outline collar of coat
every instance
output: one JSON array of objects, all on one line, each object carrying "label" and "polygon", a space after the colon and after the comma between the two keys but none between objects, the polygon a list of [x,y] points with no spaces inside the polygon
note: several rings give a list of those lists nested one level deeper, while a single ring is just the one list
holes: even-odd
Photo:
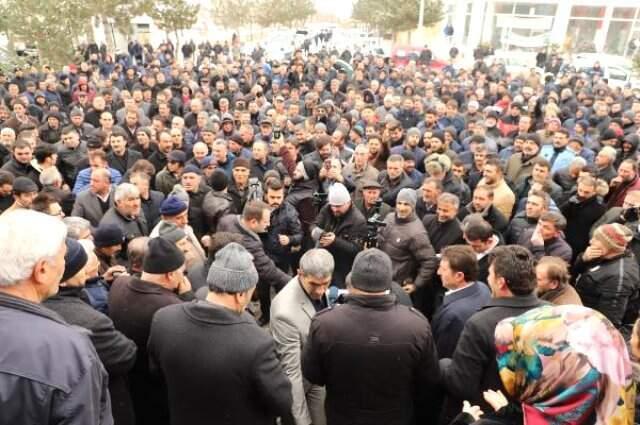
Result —
[{"label": "collar of coat", "polygon": [[232,310],[205,300],[197,300],[192,302],[181,304],[182,311],[192,319],[198,322],[214,325],[219,324],[225,325],[228,324],[238,324],[242,323],[257,326],[255,319],[245,311],[241,313]]},{"label": "collar of coat", "polygon": [[4,293],[0,293],[0,307],[3,307],[43,317],[64,325],[69,325],[62,317],[53,311],[39,304],[16,297]]},{"label": "collar of coat", "polygon": [[395,295],[391,294],[387,294],[383,295],[351,295],[347,296],[346,301],[347,304],[356,305],[367,308],[386,310],[397,304],[397,300]]},{"label": "collar of coat", "polygon": [[481,309],[484,309],[494,307],[514,307],[518,308],[523,307],[535,307],[543,305],[547,303],[539,299],[535,293],[532,294],[520,296],[519,295],[515,295],[512,297],[490,298],[492,299]]}]

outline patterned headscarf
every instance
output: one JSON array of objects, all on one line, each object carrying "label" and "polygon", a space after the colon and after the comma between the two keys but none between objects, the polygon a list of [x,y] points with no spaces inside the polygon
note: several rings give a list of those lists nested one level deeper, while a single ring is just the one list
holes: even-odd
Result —
[{"label": "patterned headscarf", "polygon": [[521,402],[525,425],[594,423],[598,425],[633,425],[635,389],[632,380],[631,363],[623,337],[601,313],[585,307],[570,305],[540,307],[517,317],[505,319],[499,323],[495,330],[498,370],[505,388],[511,398]]}]

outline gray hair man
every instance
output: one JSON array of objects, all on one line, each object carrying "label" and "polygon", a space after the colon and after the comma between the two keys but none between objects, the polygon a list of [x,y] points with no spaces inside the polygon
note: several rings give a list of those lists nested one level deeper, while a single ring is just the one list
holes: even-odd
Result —
[{"label": "gray hair man", "polygon": [[291,382],[292,388],[293,404],[291,414],[297,425],[305,425],[309,424],[320,425],[326,424],[324,409],[325,392],[323,387],[312,384],[303,378],[301,367],[301,355],[307,340],[311,320],[317,312],[327,307],[326,291],[331,281],[335,263],[332,255],[326,249],[313,249],[308,251],[301,257],[298,273],[277,295],[272,301],[271,310],[271,331],[275,340],[279,357],[285,373]]},{"label": "gray hair man", "polygon": [[65,270],[66,238],[66,226],[58,219],[35,211],[17,210],[0,216],[0,315],[2,322],[0,337],[4,347],[13,347],[4,351],[0,376],[0,423],[46,423],[61,422],[70,423],[113,424],[107,374],[87,335],[70,326],[56,314],[40,305],[44,300],[58,292],[59,284]]}]

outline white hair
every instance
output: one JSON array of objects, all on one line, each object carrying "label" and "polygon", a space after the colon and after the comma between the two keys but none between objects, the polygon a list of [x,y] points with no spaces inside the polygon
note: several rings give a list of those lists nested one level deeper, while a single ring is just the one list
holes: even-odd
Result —
[{"label": "white hair", "polygon": [[91,223],[87,220],[81,217],[73,216],[69,217],[66,217],[62,220],[67,227],[67,236],[74,239],[79,240],[84,232],[91,229]]},{"label": "white hair", "polygon": [[134,185],[130,183],[122,183],[116,187],[114,197],[114,201],[117,203],[126,198],[139,197],[140,195],[139,189]]},{"label": "white hair", "polygon": [[311,249],[302,256],[300,260],[300,270],[303,275],[316,277],[317,278],[323,278],[330,277],[333,273],[335,265],[335,262],[332,255],[326,249]]},{"label": "white hair", "polygon": [[89,256],[93,253],[95,249],[95,245],[93,241],[89,239],[80,239],[82,240],[78,240],[78,242]]},{"label": "white hair", "polygon": [[34,268],[39,261],[50,260],[56,256],[65,240],[67,229],[63,222],[56,218],[36,211],[20,209],[6,213],[0,217],[0,287],[7,287],[15,285],[27,279],[33,274]]},{"label": "white hair", "polygon": [[62,176],[58,170],[54,167],[50,167],[43,170],[40,174],[39,179],[40,183],[44,186],[51,186],[58,182],[63,182]]}]

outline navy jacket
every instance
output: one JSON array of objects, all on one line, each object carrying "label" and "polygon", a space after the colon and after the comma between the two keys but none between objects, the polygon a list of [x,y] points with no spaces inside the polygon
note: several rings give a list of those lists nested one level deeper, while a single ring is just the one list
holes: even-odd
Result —
[{"label": "navy jacket", "polygon": [[488,303],[491,297],[491,292],[486,284],[479,282],[474,282],[472,285],[448,295],[444,296],[443,303],[440,308],[436,313],[432,321],[432,330],[438,352],[439,358],[448,358],[452,356],[461,333],[467,320],[482,307]]},{"label": "navy jacket", "polygon": [[108,376],[85,330],[70,326],[56,313],[41,305],[0,293],[0,338],[2,342],[0,352],[0,424],[44,424],[63,423],[71,425],[113,425],[110,397],[107,386]]}]

